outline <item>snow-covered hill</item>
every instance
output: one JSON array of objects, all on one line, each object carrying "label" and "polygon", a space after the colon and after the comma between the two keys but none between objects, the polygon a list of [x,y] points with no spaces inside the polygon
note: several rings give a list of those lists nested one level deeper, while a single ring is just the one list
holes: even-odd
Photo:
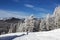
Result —
[{"label": "snow-covered hill", "polygon": [[60,40],[60,29],[56,29],[58,30],[55,30],[47,32],[38,32],[30,33],[27,35],[20,37],[18,37],[12,40]]},{"label": "snow-covered hill", "polygon": [[[22,33],[10,33],[10,34],[0,35],[0,40],[1,40],[1,38],[4,39],[4,37],[7,37],[7,38],[5,38],[5,40],[7,39],[7,40],[12,40],[13,39],[13,40],[60,40],[60,29],[56,29],[51,31],[48,31],[46,32],[45,30],[44,32],[31,32],[27,35],[26,32],[22,32]],[[13,37],[14,35],[15,37]],[[9,37],[9,36],[11,36]],[[16,35],[16,36],[15,35]],[[12,38],[13,37],[13,38]],[[9,38],[9,39],[8,39]]]}]

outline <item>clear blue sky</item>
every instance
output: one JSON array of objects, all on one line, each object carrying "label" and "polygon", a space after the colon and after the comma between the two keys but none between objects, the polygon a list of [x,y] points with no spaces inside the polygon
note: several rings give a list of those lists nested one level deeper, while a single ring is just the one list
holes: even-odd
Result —
[{"label": "clear blue sky", "polygon": [[60,5],[60,0],[0,0],[0,17],[13,17],[11,16],[16,17],[23,17],[28,16],[32,14],[36,17],[45,17],[48,13],[52,14],[56,6]]}]

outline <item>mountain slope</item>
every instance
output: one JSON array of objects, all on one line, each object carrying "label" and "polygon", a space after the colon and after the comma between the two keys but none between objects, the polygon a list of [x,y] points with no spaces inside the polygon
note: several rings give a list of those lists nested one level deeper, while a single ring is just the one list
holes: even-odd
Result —
[{"label": "mountain slope", "polygon": [[56,30],[49,31],[45,32],[47,31],[41,32],[29,32],[29,33],[27,36],[26,32],[17,33],[13,33],[2,35],[0,35],[0,40],[2,37],[2,39],[6,38],[4,39],[13,40],[11,39],[16,40],[60,40],[60,29],[54,29]]},{"label": "mountain slope", "polygon": [[30,33],[27,35],[20,37],[18,37],[12,40],[60,40],[60,29],[56,29],[58,30],[55,30],[47,32],[38,32]]}]

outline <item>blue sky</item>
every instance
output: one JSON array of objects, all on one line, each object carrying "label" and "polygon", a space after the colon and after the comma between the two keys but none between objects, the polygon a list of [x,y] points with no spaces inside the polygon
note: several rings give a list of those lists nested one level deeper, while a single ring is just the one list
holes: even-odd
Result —
[{"label": "blue sky", "polygon": [[30,16],[32,14],[36,17],[41,17],[39,18],[44,17],[49,13],[52,14],[56,6],[57,7],[59,4],[60,6],[60,0],[0,0],[0,17],[20,17],[18,18],[23,17]]}]

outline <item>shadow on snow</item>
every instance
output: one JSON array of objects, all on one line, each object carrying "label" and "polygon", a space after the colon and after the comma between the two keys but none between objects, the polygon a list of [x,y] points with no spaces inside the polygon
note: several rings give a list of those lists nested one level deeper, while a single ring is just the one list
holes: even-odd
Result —
[{"label": "shadow on snow", "polygon": [[18,36],[17,35],[11,36],[4,37],[0,37],[0,40],[11,40],[17,37],[20,37],[25,35],[27,34],[23,34]]}]

